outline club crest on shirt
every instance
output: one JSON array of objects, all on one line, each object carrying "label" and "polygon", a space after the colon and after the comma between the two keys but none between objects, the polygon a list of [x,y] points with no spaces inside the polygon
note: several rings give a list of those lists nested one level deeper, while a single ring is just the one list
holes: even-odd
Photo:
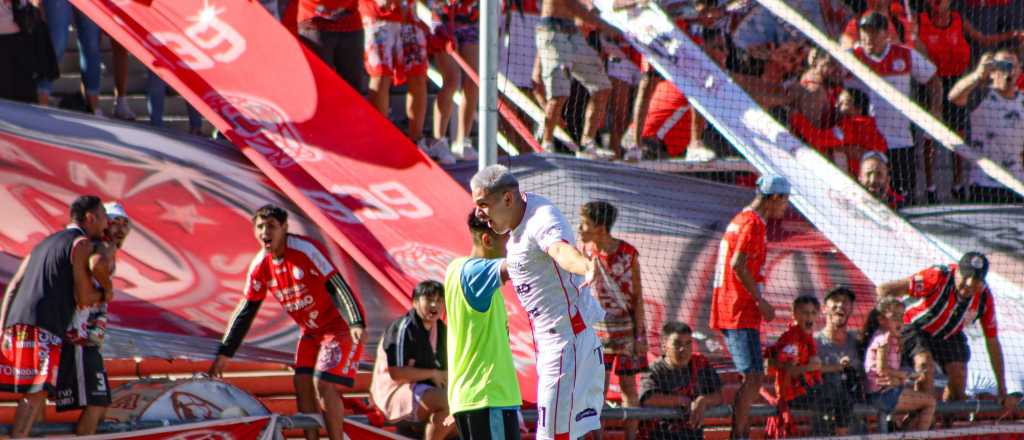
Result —
[{"label": "club crest on shirt", "polygon": [[903,72],[907,67],[907,66],[906,62],[902,59],[895,59],[892,63],[892,69],[897,72]]}]

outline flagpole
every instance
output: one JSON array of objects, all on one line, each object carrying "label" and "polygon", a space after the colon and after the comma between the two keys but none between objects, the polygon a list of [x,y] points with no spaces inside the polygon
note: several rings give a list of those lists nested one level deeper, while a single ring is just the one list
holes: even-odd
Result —
[{"label": "flagpole", "polygon": [[480,109],[478,145],[479,156],[478,167],[482,169],[497,162],[497,135],[498,109],[497,76],[499,57],[499,0],[481,0],[479,57],[480,63],[480,80],[479,109]]}]

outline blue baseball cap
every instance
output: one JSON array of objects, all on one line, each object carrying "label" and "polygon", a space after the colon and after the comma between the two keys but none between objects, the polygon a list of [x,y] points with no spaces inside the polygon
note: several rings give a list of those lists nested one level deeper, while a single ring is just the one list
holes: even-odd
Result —
[{"label": "blue baseball cap", "polygon": [[758,193],[765,195],[789,195],[791,187],[787,179],[781,176],[775,175],[763,175],[757,180],[756,184]]}]

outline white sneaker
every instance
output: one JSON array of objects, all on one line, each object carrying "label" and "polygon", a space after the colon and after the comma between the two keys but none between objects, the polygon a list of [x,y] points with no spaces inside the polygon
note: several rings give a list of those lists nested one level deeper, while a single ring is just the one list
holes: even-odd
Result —
[{"label": "white sneaker", "polygon": [[461,156],[462,160],[471,161],[477,161],[479,157],[478,153],[471,143],[472,142],[464,141],[463,140],[461,148]]},{"label": "white sneaker", "polygon": [[629,148],[625,149],[623,156],[624,161],[634,162],[642,160],[643,155],[641,149],[635,147],[633,148]]},{"label": "white sneaker", "polygon": [[716,158],[716,154],[711,150],[703,145],[703,143],[695,143],[690,144],[687,148],[685,156],[685,160],[690,161],[709,161]]},{"label": "white sneaker", "polygon": [[598,159],[598,150],[597,146],[596,141],[592,140],[585,140],[580,143],[579,150],[574,154],[578,158]]},{"label": "white sneaker", "polygon": [[616,155],[615,155],[614,151],[607,149],[602,149],[598,148],[600,149],[596,149],[596,158],[600,160],[608,161],[612,161],[616,159]]},{"label": "white sneaker", "polygon": [[[441,165],[451,165],[456,163],[456,157],[451,153],[448,142],[446,138],[441,138],[434,141],[430,146],[425,149],[428,155]],[[425,138],[420,140],[424,143],[429,142]]]},{"label": "white sneaker", "polygon": [[121,96],[116,99],[114,109],[113,116],[118,119],[129,121],[134,121],[137,117],[131,109],[127,101],[126,97]]},{"label": "white sneaker", "polygon": [[542,140],[542,145],[541,145],[543,152],[548,153],[556,153],[556,150],[555,145],[553,141],[549,142],[543,142]]}]

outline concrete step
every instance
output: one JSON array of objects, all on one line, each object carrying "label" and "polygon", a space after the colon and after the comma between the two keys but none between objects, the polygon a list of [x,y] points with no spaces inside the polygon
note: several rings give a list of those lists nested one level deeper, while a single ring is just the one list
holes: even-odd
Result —
[{"label": "concrete step", "polygon": [[[187,116],[187,103],[185,99],[177,95],[170,95],[165,97],[165,116]],[[143,117],[148,116],[148,97],[144,94],[137,94],[126,96],[130,109],[139,117]],[[106,114],[112,115],[115,103],[115,99],[113,95],[100,95],[100,105]]]},{"label": "concrete step", "polygon": [[[62,73],[61,77],[56,80],[53,85],[53,94],[58,95],[71,95],[79,92],[81,81],[81,76],[77,69],[75,71]],[[127,79],[127,94],[132,95],[139,94],[144,95],[146,92],[147,76],[143,75],[130,75]],[[101,79],[100,91],[101,95],[112,95],[114,88],[114,80],[113,76],[104,72]]]},{"label": "concrete step", "polygon": [[[80,71],[79,54],[78,50],[67,50],[60,60],[59,66],[61,73],[76,73]],[[129,54],[128,59],[128,76],[141,75],[148,75],[149,71],[147,67]],[[113,75],[113,53],[110,51],[101,51],[101,58],[102,70],[104,75]]]}]

